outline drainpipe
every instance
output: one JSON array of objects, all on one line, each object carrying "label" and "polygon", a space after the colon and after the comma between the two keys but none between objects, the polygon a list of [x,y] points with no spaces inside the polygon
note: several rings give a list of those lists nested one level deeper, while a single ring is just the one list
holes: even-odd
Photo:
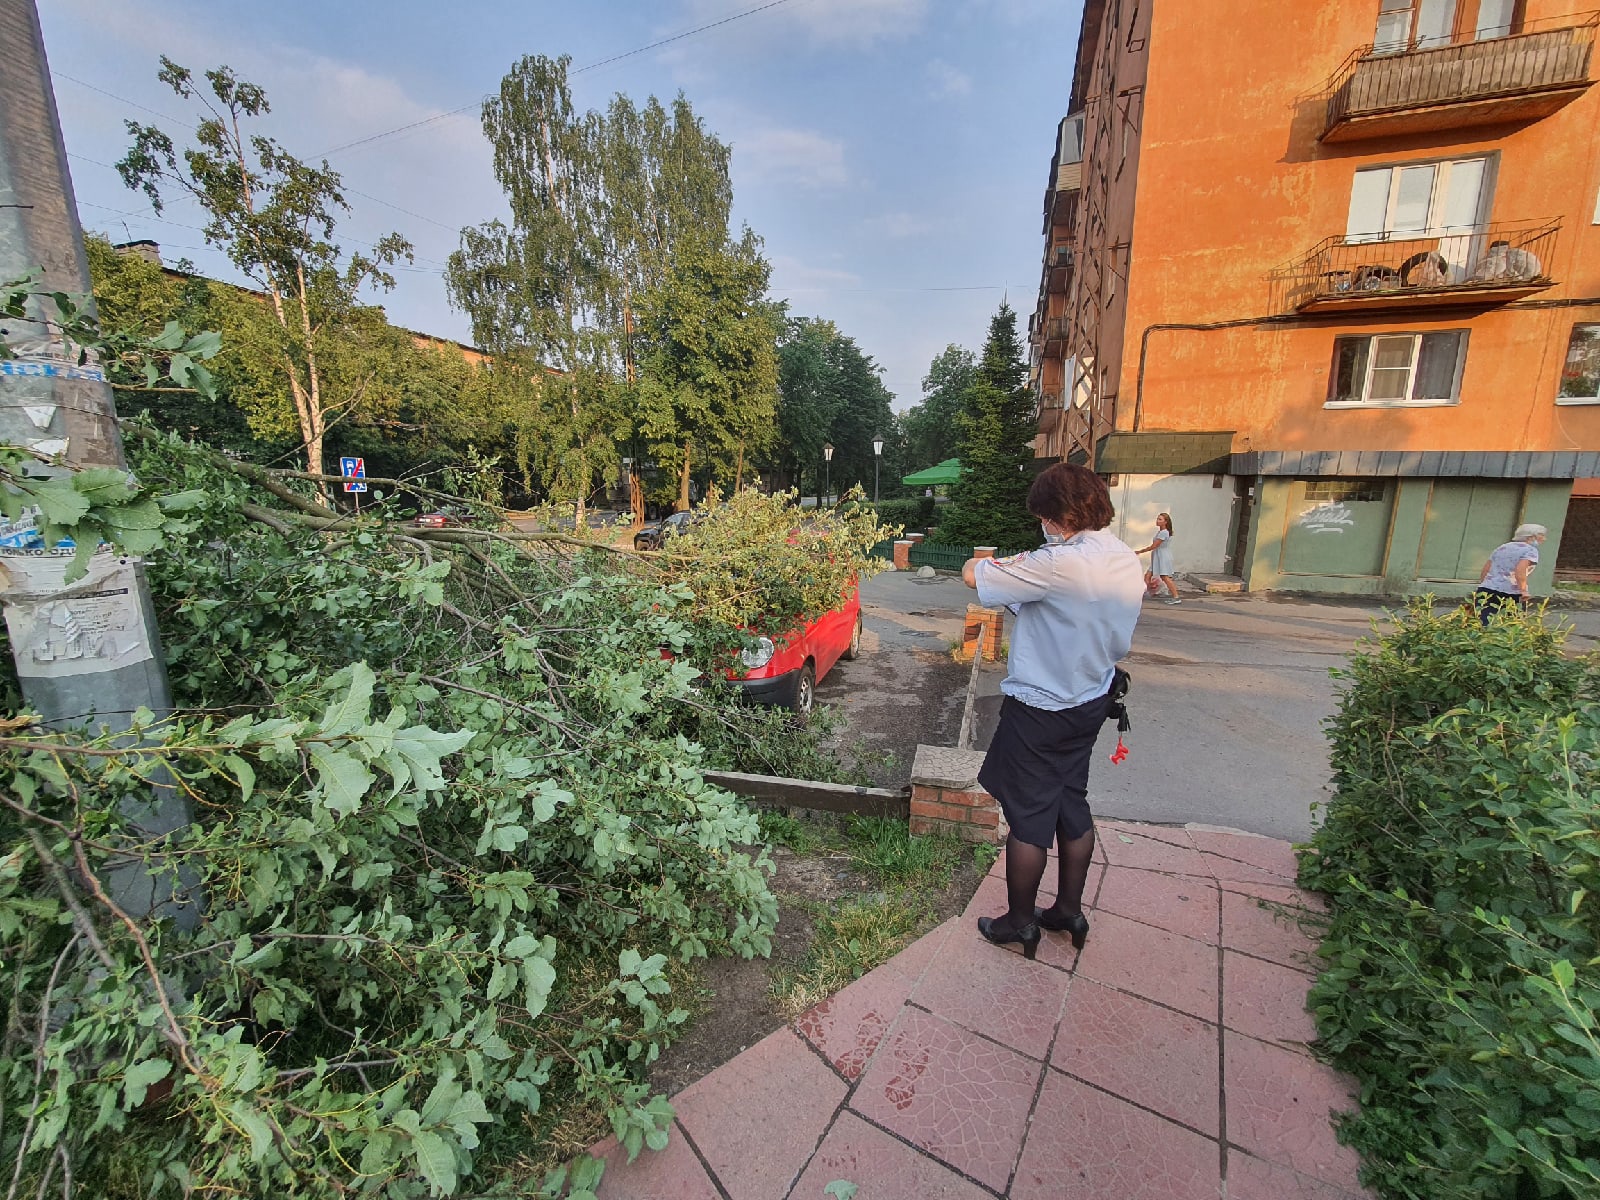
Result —
[{"label": "drainpipe", "polygon": [[[0,597],[12,636],[12,649],[26,705],[50,725],[67,728],[101,725],[116,734],[127,730],[140,707],[163,717],[172,709],[164,659],[144,567],[138,559],[104,550],[94,555],[88,577],[68,586],[61,581],[68,557],[15,547],[0,550]],[[18,280],[38,270],[37,291],[90,295],[91,284],[35,0],[11,0],[0,5],[0,130],[0,281]],[[16,358],[0,361],[0,443],[30,448],[71,468],[100,467],[127,468],[111,388],[93,362],[81,367],[40,304],[30,301],[29,320],[7,322],[6,341]],[[112,894],[124,909],[139,916],[157,909],[184,924],[198,922],[194,895],[177,905],[170,870],[163,871],[157,856],[148,867],[137,852],[107,872]],[[143,796],[126,800],[124,810],[146,838],[160,838],[192,823],[186,797],[172,786],[154,786]],[[39,475],[60,474],[63,467],[39,464]]]}]

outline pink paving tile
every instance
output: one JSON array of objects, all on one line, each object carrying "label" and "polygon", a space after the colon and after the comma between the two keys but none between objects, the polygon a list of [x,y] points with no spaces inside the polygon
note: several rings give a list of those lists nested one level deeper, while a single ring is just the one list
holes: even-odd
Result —
[{"label": "pink paving tile", "polygon": [[[972,931],[976,938],[975,924],[977,916],[997,916],[1007,911],[1008,900],[1003,878],[990,877],[981,882],[962,918],[963,927]],[[1072,971],[1078,956],[1066,933],[1045,931],[1038,953],[1038,961],[1063,970]],[[1090,868],[1084,891],[1084,904],[1093,922],[1092,905],[1101,885],[1105,869],[1097,864]],[[1056,880],[1054,870],[1050,869],[1040,888],[1036,906],[1045,907],[1054,903]]]},{"label": "pink paving tile", "polygon": [[1295,1172],[1286,1167],[1266,1162],[1232,1149],[1227,1158],[1227,1195],[1230,1200],[1369,1200],[1370,1194],[1364,1191],[1352,1193]]},{"label": "pink paving tile", "polygon": [[630,1165],[619,1143],[612,1137],[592,1148],[591,1153],[606,1160],[607,1164],[597,1194],[600,1200],[719,1200],[719,1193],[679,1127],[673,1124],[667,1148],[657,1152],[644,1149]]},{"label": "pink paving tile", "polygon": [[1213,1200],[1221,1195],[1219,1148],[1215,1142],[1051,1070],[1046,1079],[1009,1196],[1014,1200]]},{"label": "pink paving tile", "polygon": [[1144,871],[1112,869],[1107,875],[1096,905],[1099,909],[1213,944],[1218,942],[1219,891],[1211,879]]},{"label": "pink paving tile", "polygon": [[1229,1140],[1255,1156],[1349,1191],[1357,1191],[1358,1154],[1335,1140],[1332,1115],[1355,1107],[1351,1091],[1342,1075],[1300,1052],[1230,1033],[1224,1039],[1224,1100]]},{"label": "pink paving tile", "polygon": [[1317,1036],[1314,1021],[1304,1006],[1313,978],[1295,969],[1225,950],[1223,958],[1223,1023],[1228,1028],[1261,1040],[1307,1044]]},{"label": "pink paving tile", "polygon": [[1302,929],[1300,911],[1252,896],[1222,891],[1222,946],[1309,972],[1320,971],[1321,960],[1314,956],[1318,940],[1309,921]]},{"label": "pink paving tile", "polygon": [[1314,913],[1326,912],[1326,902],[1319,894],[1294,887],[1231,879],[1218,879],[1219,885],[1224,892],[1250,896],[1286,906],[1302,908]]},{"label": "pink paving tile", "polygon": [[848,1111],[840,1115],[791,1194],[797,1200],[824,1200],[824,1187],[841,1178],[858,1185],[862,1200],[987,1200],[988,1193],[933,1159],[916,1152]]},{"label": "pink paving tile", "polygon": [[1096,840],[1104,847],[1110,868],[1124,867],[1209,878],[1212,874],[1200,852],[1189,847],[1118,831],[1108,831],[1106,835]]},{"label": "pink paving tile", "polygon": [[1218,880],[1267,886],[1282,887],[1292,886],[1293,880],[1252,864],[1217,854],[1205,853],[1204,858],[1207,871]]},{"label": "pink paving tile", "polygon": [[679,1120],[732,1200],[765,1200],[785,1194],[833,1118],[848,1089],[789,1028],[780,1029],[674,1097]]},{"label": "pink paving tile", "polygon": [[1292,883],[1297,876],[1298,864],[1292,845],[1285,841],[1246,834],[1191,830],[1190,835],[1195,846],[1205,852],[1249,864],[1278,876],[1287,883]]},{"label": "pink paving tile", "polygon": [[949,1021],[1041,1060],[1047,1056],[1071,978],[1068,974],[987,943],[974,929],[971,936],[955,935],[946,942],[910,995],[911,1002]]},{"label": "pink paving tile", "polygon": [[1096,822],[1097,832],[1101,837],[1116,833],[1147,838],[1184,848],[1194,848],[1186,828],[1181,826],[1166,826],[1144,823],[1105,820]]},{"label": "pink paving tile", "polygon": [[1052,1066],[1212,1137],[1219,1133],[1219,1040],[1216,1026],[1079,978],[1073,982],[1051,1059]]},{"label": "pink paving tile", "polygon": [[1111,914],[1097,912],[1092,918],[1092,928],[1076,967],[1077,975],[1138,995],[1214,1022],[1217,1011],[1217,950],[1210,945]]},{"label": "pink paving tile", "polygon": [[879,1049],[852,1097],[851,1108],[972,1178],[1003,1191],[1017,1157],[1043,1065],[968,1032],[940,1018],[907,1007]]},{"label": "pink paving tile", "polygon": [[[965,910],[966,924],[970,927],[978,915],[996,916],[1004,913],[1008,906],[1008,896],[1005,876],[991,876],[982,880]],[[1037,906],[1047,906],[1055,900],[1057,879],[1054,868],[1048,870],[1039,887],[1037,898]],[[1091,867],[1089,882],[1094,884],[1099,867]]]}]

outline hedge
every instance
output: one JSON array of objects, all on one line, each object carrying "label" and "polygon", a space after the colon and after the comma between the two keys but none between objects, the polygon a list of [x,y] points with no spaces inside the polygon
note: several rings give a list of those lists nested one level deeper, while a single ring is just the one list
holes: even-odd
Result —
[{"label": "hedge", "polygon": [[1335,793],[1301,863],[1300,882],[1330,898],[1323,971],[1311,994],[1323,1052],[1361,1082],[1361,1110],[1341,1121],[1341,1136],[1364,1156],[1362,1180],[1388,1200],[1513,1200],[1600,1195],[1600,896],[1600,713],[1597,662],[1563,655],[1564,632],[1546,627],[1538,615],[1511,614],[1482,629],[1469,613],[1434,614],[1423,600],[1398,617],[1393,631],[1366,645],[1338,675],[1347,683],[1330,726]]}]

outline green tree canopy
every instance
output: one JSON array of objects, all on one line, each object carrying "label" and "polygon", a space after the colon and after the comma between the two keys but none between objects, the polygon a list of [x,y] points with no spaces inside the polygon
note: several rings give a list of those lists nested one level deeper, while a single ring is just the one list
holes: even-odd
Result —
[{"label": "green tree canopy", "polygon": [[[788,471],[797,485],[810,474],[820,495],[825,476],[836,494],[858,484],[870,496],[874,473],[873,436],[883,434],[888,454],[896,439],[897,422],[891,408],[893,396],[882,383],[877,364],[831,322],[815,318],[791,318],[779,351],[779,425],[781,444],[775,465]],[[823,444],[834,445],[832,464],[823,470]]]},{"label": "green tree canopy", "polygon": [[1008,553],[1039,545],[1038,521],[1025,510],[1026,494],[1032,482],[1033,399],[1026,385],[1027,370],[1017,332],[1015,312],[1004,302],[991,322],[983,353],[957,421],[957,452],[963,467],[962,479],[950,489],[953,503],[942,520],[938,539],[960,545],[993,545]]},{"label": "green tree canopy", "polygon": [[163,57],[158,77],[182,99],[197,103],[206,113],[195,130],[193,145],[179,153],[170,137],[158,127],[126,122],[134,144],[117,166],[127,186],[145,191],[157,213],[163,208],[163,191],[187,194],[206,212],[205,240],[225,251],[234,265],[264,292],[273,321],[271,329],[249,325],[250,347],[241,355],[270,363],[285,385],[310,472],[325,472],[324,445],[330,426],[355,414],[386,387],[379,377],[387,359],[371,352],[371,322],[358,317],[359,295],[367,288],[393,289],[389,266],[411,258],[411,246],[396,233],[381,238],[368,253],[346,253],[334,239],[339,214],[348,210],[340,176],[324,162],[317,168],[298,160],[270,137],[246,132],[247,123],[271,112],[265,92],[223,66],[205,73],[206,86],[197,85],[192,72]]},{"label": "green tree canopy", "polygon": [[923,401],[907,411],[904,417],[907,462],[910,469],[920,469],[957,456],[958,414],[962,411],[967,392],[976,380],[977,362],[971,351],[951,343],[932,361],[922,382]]}]

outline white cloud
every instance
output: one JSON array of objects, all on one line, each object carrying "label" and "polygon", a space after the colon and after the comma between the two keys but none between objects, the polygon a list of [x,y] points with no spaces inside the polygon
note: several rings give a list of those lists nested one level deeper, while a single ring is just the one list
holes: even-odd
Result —
[{"label": "white cloud", "polygon": [[863,281],[859,275],[848,270],[807,264],[791,256],[775,255],[771,260],[773,270],[772,290],[775,295],[782,296],[798,293],[825,292],[858,289]]},{"label": "white cloud", "polygon": [[926,215],[898,211],[881,215],[867,220],[866,225],[873,232],[890,239],[903,239],[923,236],[935,232],[940,224]]},{"label": "white cloud", "polygon": [[[879,42],[901,38],[920,31],[929,10],[929,0],[792,0],[782,6],[740,21],[730,27],[747,36],[763,36],[779,40],[790,39],[797,30],[813,44],[867,48]],[[727,0],[692,0],[688,7],[689,23],[698,24],[719,20],[745,10],[742,3],[736,7]]]},{"label": "white cloud", "polygon": [[732,165],[737,180],[815,188],[840,187],[849,181],[843,142],[812,131],[788,128],[768,127],[746,135],[731,138],[733,153]]},{"label": "white cloud", "polygon": [[973,86],[972,78],[957,68],[941,59],[935,59],[928,64],[926,72],[931,82],[935,96],[944,97],[964,96],[971,93]]}]

